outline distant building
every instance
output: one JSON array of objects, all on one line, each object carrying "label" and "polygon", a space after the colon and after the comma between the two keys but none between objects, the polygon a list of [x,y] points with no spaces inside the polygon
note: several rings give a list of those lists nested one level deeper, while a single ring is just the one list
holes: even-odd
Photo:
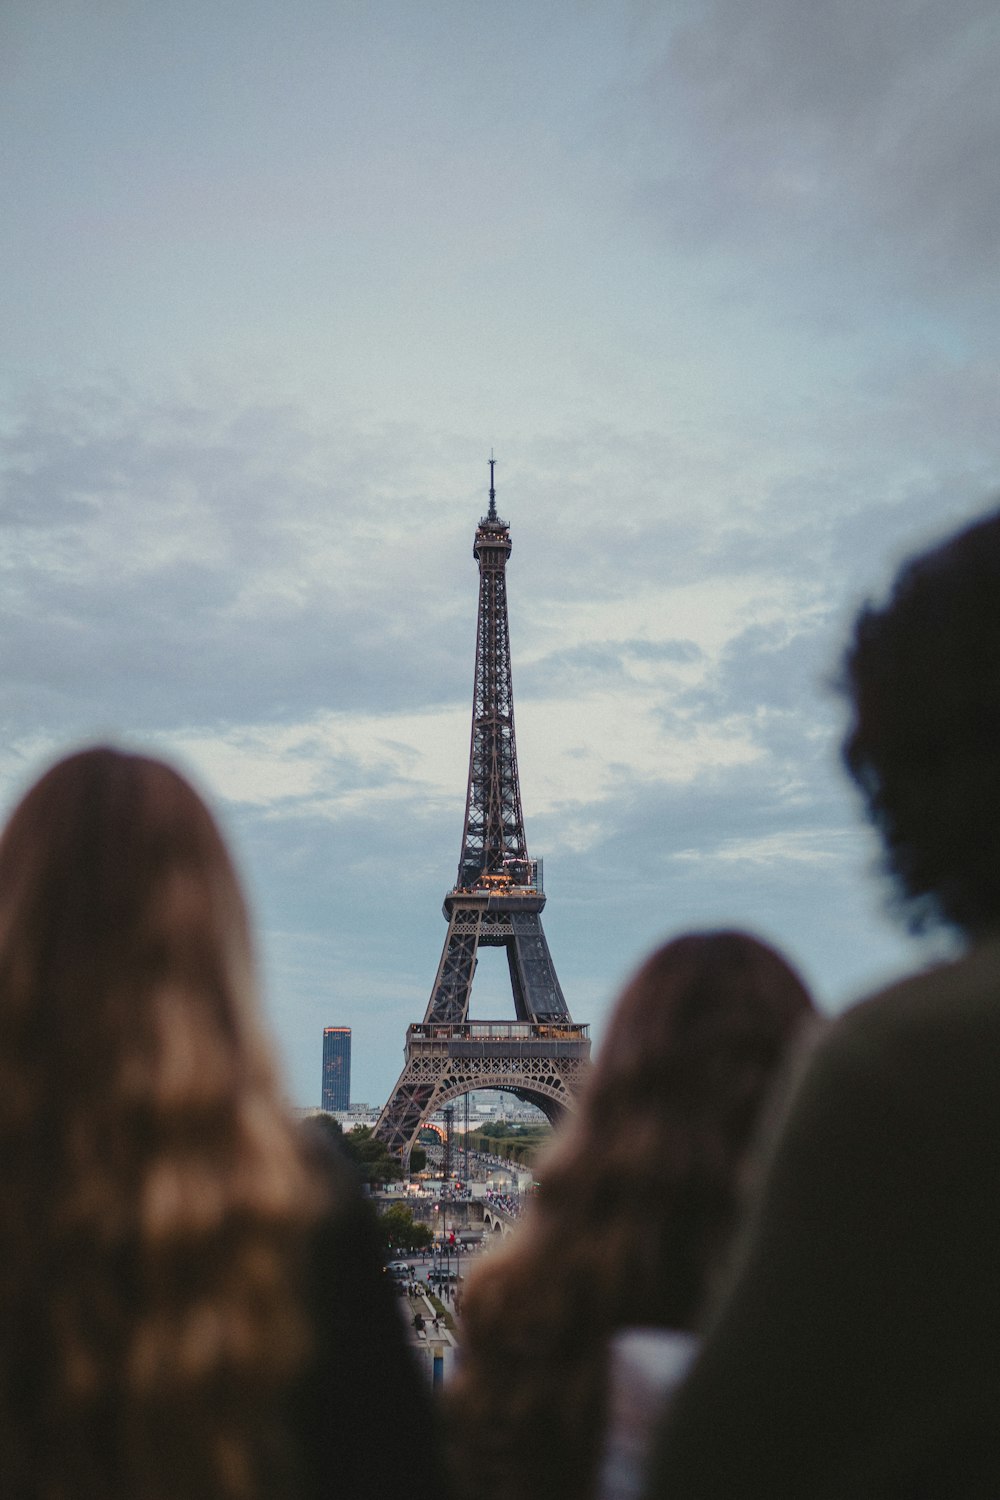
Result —
[{"label": "distant building", "polygon": [[335,1112],[348,1110],[350,1106],[351,1056],[351,1028],[340,1026],[324,1027],[323,1044],[323,1064],[321,1106],[324,1111]]}]

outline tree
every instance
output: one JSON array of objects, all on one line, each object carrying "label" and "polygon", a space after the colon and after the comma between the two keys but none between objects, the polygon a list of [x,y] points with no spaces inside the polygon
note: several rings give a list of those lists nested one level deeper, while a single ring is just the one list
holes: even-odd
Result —
[{"label": "tree", "polygon": [[310,1129],[314,1125],[326,1132],[343,1148],[344,1142],[344,1134],[341,1122],[329,1113],[322,1111],[309,1117],[308,1122]]},{"label": "tree", "polygon": [[415,1220],[410,1208],[402,1204],[393,1204],[378,1216],[384,1247],[388,1249],[396,1249],[410,1251],[427,1247],[433,1242],[433,1232],[428,1225]]},{"label": "tree", "polygon": [[546,1146],[551,1136],[551,1128],[548,1124],[534,1125],[523,1125],[513,1121],[510,1125],[491,1122],[469,1136],[469,1145],[474,1150],[483,1151],[530,1165],[540,1149]]},{"label": "tree", "polygon": [[392,1154],[382,1141],[374,1139],[371,1127],[357,1125],[345,1134],[339,1121],[327,1112],[310,1118],[310,1124],[314,1122],[332,1137],[339,1148],[353,1164],[362,1181],[372,1184],[397,1180],[403,1176],[402,1166],[398,1158]]},{"label": "tree", "polygon": [[382,1141],[374,1137],[371,1127],[357,1125],[344,1138],[344,1144],[357,1165],[363,1179],[370,1183],[386,1182],[400,1179],[403,1175],[402,1164]]},{"label": "tree", "polygon": [[426,1168],[427,1160],[427,1153],[423,1148],[415,1145],[411,1148],[410,1157],[410,1169],[411,1173],[417,1173],[421,1172]]}]

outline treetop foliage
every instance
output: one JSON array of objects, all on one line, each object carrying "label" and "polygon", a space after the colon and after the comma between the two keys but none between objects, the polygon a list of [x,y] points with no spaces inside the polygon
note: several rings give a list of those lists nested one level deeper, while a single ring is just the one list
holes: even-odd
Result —
[{"label": "treetop foliage", "polygon": [[384,1143],[373,1137],[372,1127],[357,1125],[345,1134],[339,1121],[328,1114],[321,1114],[316,1117],[318,1124],[336,1138],[339,1145],[353,1163],[363,1181],[371,1184],[398,1180],[404,1175],[401,1163],[389,1150]]},{"label": "treetop foliage", "polygon": [[424,1248],[433,1243],[433,1232],[429,1225],[415,1220],[410,1208],[403,1204],[393,1204],[378,1215],[378,1222],[385,1249],[397,1249],[410,1251]]}]

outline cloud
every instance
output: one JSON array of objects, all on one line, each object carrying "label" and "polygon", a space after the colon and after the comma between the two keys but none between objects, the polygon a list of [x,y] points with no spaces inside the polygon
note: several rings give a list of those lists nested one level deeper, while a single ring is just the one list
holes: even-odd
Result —
[{"label": "cloud", "polygon": [[[5,680],[5,742],[0,779],[8,791],[67,742],[105,734],[155,748],[190,769],[219,808],[253,892],[272,1018],[287,1047],[296,1098],[313,1098],[313,1035],[345,1015],[365,1037],[367,1093],[378,1099],[394,1080],[407,1023],[423,1014],[444,935],[440,906],[457,868],[467,770],[477,579],[470,541],[484,502],[485,467],[463,473],[447,433],[368,423],[355,411],[323,420],[299,404],[191,384],[152,397],[128,386],[82,387],[10,407],[0,500],[0,658]],[[837,708],[824,683],[842,633],[846,595],[880,582],[884,555],[950,511],[938,476],[916,474],[866,494],[860,459],[857,491],[838,492],[837,460],[821,481],[795,468],[804,451],[794,447],[744,480],[738,447],[722,460],[708,431],[664,479],[664,438],[606,426],[571,440],[538,434],[503,477],[514,542],[509,581],[519,759],[529,847],[546,862],[546,928],[563,985],[579,1018],[600,1022],[618,974],[647,946],[685,925],[736,921],[797,946],[832,995],[902,950],[864,910],[876,889],[865,866],[872,856],[835,766]],[[565,487],[558,480],[569,451],[581,465]]]},{"label": "cloud", "polygon": [[2,669],[27,725],[125,724],[154,731],[183,724],[279,722],[338,706],[361,708],[391,699],[425,704],[457,690],[457,664],[448,637],[462,596],[442,565],[441,508],[417,506],[421,479],[411,470],[412,490],[387,455],[405,444],[403,433],[372,435],[346,428],[306,434],[300,410],[242,405],[228,412],[220,401],[152,403],[128,392],[39,404],[10,418],[0,493]]},{"label": "cloud", "polygon": [[926,294],[940,278],[978,283],[993,276],[1000,228],[1000,198],[991,166],[1000,154],[1000,100],[993,82],[1000,48],[1000,20],[987,0],[927,5],[895,0],[871,7],[862,0],[835,0],[818,7],[777,0],[746,6],[736,0],[708,0],[672,23],[644,77],[645,129],[635,144],[646,171],[636,206],[672,242],[692,250],[726,240],[771,263],[835,277],[843,263],[859,257],[881,267],[882,280],[909,280]]},{"label": "cloud", "polygon": [[736,865],[743,868],[767,866],[787,870],[790,866],[803,865],[833,867],[840,861],[845,834],[841,828],[812,829],[776,832],[750,839],[725,839],[715,848],[680,848],[671,856],[674,860],[697,865],[722,863]]}]

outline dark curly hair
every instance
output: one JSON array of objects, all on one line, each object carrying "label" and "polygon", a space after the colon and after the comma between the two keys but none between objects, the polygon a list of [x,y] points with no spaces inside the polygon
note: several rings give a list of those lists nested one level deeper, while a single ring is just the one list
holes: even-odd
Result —
[{"label": "dark curly hair", "polygon": [[853,719],[842,748],[845,764],[862,792],[885,847],[885,865],[896,881],[898,903],[914,930],[942,921],[973,937],[1000,927],[1000,511],[993,512],[937,547],[908,561],[899,571],[885,607],[866,606],[859,615],[845,658],[842,686],[853,706]]}]

